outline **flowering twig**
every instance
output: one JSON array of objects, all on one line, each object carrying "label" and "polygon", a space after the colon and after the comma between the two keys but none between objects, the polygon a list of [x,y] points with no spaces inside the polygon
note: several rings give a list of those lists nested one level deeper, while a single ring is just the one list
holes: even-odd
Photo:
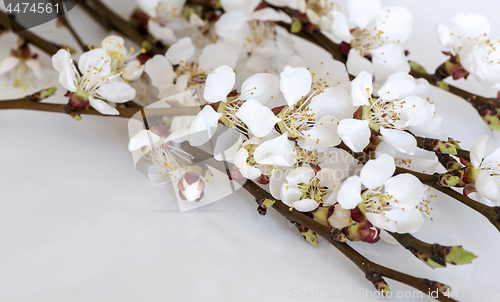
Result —
[{"label": "flowering twig", "polygon": [[[23,98],[11,100],[0,101],[0,110],[5,109],[19,109],[40,111],[61,113],[70,114],[70,107],[66,104],[62,104],[42,103],[37,101],[33,101],[33,95],[30,95]],[[167,108],[145,109],[138,107],[120,107],[116,108],[120,114],[114,116],[125,118],[132,118],[137,113],[143,110],[147,116],[186,116],[195,115],[200,111],[200,107],[177,107]],[[87,109],[89,110],[78,110],[78,114],[106,116],[92,108]]]},{"label": "flowering twig", "polygon": [[[305,227],[313,231],[317,234],[324,238],[348,258],[364,273],[366,278],[373,283],[377,290],[387,293],[389,287],[382,277],[386,277],[408,285],[420,290],[425,293],[438,290],[436,299],[440,301],[456,301],[441,294],[450,288],[441,283],[422,278],[419,278],[399,272],[372,262],[360,254],[347,244],[335,240],[332,235],[336,229],[328,227],[314,220],[300,212],[285,205],[282,201],[274,199],[271,194],[249,179],[241,186],[253,196],[260,208],[263,200],[269,200],[272,208],[282,215],[291,222]],[[197,148],[186,145],[185,149],[196,158],[205,158],[209,155],[205,152]],[[213,167],[224,172],[227,170],[222,162],[216,162]]]},{"label": "flowering twig", "polygon": [[417,177],[423,183],[453,198],[465,205],[471,208],[480,213],[484,216],[500,231],[500,207],[496,206],[494,207],[490,207],[474,200],[452,189],[441,186],[438,182],[436,176],[439,176],[439,174],[431,175],[417,172],[397,167],[395,174],[401,174],[406,173],[411,174]]},{"label": "flowering twig", "polygon": [[[456,301],[441,294],[449,289],[446,285],[433,281],[427,279],[414,277],[377,264],[367,259],[345,243],[339,242],[331,237],[332,229],[317,222],[302,213],[290,208],[279,200],[276,199],[272,207],[274,209],[290,221],[298,223],[312,230],[325,239],[347,257],[364,273],[366,278],[374,284],[377,290],[381,290],[381,286],[385,285],[387,291],[387,285],[382,278],[386,277],[408,285],[427,293],[431,291],[438,290],[439,294],[436,300],[443,301]],[[252,181],[248,180],[243,186],[251,195],[255,197],[257,203],[260,204],[260,199],[274,199],[270,194]]]},{"label": "flowering twig", "polygon": [[16,31],[16,35],[32,44],[51,56],[55,54],[59,49],[63,48],[63,46],[58,45],[54,43],[48,41],[34,34],[30,31],[26,29],[14,20],[10,20],[7,14],[0,10],[0,25],[6,28],[8,28]]}]

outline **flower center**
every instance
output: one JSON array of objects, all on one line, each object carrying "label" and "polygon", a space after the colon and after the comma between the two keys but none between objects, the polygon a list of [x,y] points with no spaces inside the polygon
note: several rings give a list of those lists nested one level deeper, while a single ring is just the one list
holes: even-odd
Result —
[{"label": "flower center", "polygon": [[324,198],[328,191],[328,187],[321,186],[319,178],[313,177],[309,183],[302,183],[298,185],[298,187],[302,194],[301,200],[304,199],[310,199],[314,200],[319,203],[323,203],[324,202]]},{"label": "flower center", "polygon": [[231,101],[229,97],[227,103],[220,103],[224,106],[223,109],[223,118],[220,119],[229,127],[237,130],[241,133],[248,136],[249,135],[249,131],[245,123],[240,120],[236,115],[239,109],[243,104],[244,102],[236,97]]},{"label": "flower center", "polygon": [[274,26],[274,22],[269,21],[253,20],[248,21],[250,30],[246,38],[247,42],[252,44],[258,45],[262,44],[265,40],[275,41],[276,34]]},{"label": "flower center", "polygon": [[377,214],[385,215],[384,211],[392,208],[389,202],[392,201],[398,202],[392,196],[381,192],[377,190],[368,190],[362,195],[363,199],[363,206],[366,211]]},{"label": "flower center", "polygon": [[281,115],[282,123],[286,131],[288,131],[290,136],[293,138],[304,138],[303,132],[309,130],[314,126],[316,121],[315,117],[315,113],[308,107],[312,100],[320,91],[319,89],[313,88],[312,93],[305,97],[293,106],[291,107],[286,107]]},{"label": "flower center", "polygon": [[322,17],[329,17],[334,10],[340,10],[340,6],[335,2],[327,0],[308,0],[306,4],[306,9],[310,9],[311,10],[319,16]]},{"label": "flower center", "polygon": [[183,168],[187,167],[188,165],[192,164],[193,157],[188,153],[179,148],[168,144],[163,144],[158,146],[154,146],[151,150],[151,158],[154,164],[155,165],[160,168],[160,174],[166,175],[167,174],[175,171],[179,172]]},{"label": "flower center", "polygon": [[244,147],[248,153],[248,156],[246,161],[248,165],[257,168],[261,171],[262,171],[262,174],[267,175],[271,174],[274,168],[274,166],[270,165],[265,165],[257,163],[254,158],[254,155],[255,149],[259,146],[254,144],[249,144]]},{"label": "flower center", "polygon": [[196,61],[189,63],[180,62],[182,63],[177,67],[175,71],[177,75],[177,78],[182,75],[187,75],[189,76],[188,80],[187,87],[197,87],[202,88],[202,84],[204,84],[206,80],[207,76],[207,75],[205,71],[199,69],[199,63]]},{"label": "flower center", "polygon": [[293,156],[297,160],[294,166],[296,168],[308,165],[313,165],[311,166],[320,165],[326,159],[324,155],[322,153],[318,153],[317,150],[312,151],[308,151],[301,148],[297,148],[299,149],[296,149],[296,155]]}]

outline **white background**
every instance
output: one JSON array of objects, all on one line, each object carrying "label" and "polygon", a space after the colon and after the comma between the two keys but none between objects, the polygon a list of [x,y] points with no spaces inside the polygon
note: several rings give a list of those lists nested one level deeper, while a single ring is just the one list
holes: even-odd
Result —
[{"label": "white background", "polygon": [[[253,197],[243,191],[192,212],[180,213],[172,188],[154,186],[136,171],[128,147],[127,119],[85,116],[79,123],[62,114],[11,110],[0,113],[0,302],[146,301],[151,302],[172,301],[374,301],[366,293],[374,294],[372,286],[350,261],[323,240],[317,248],[310,246],[289,222],[271,210],[265,218],[258,215]],[[433,222],[429,221],[415,236],[430,243],[438,242],[444,245],[462,245],[480,257],[470,265],[431,270],[403,248],[382,242],[372,245],[356,242],[352,246],[373,261],[413,275],[443,282],[451,286],[463,301],[500,301],[500,291],[497,287],[500,264],[500,235],[490,223],[480,215],[446,196],[433,201]],[[437,22],[448,24],[455,12],[478,12],[490,17],[493,38],[500,37],[499,1],[462,1],[393,1],[384,4],[406,6],[414,15],[413,35],[404,45],[410,52],[410,58],[419,62],[431,71],[445,60],[433,31]],[[432,88],[429,94],[444,122],[444,129],[468,149],[480,135],[490,134],[489,149],[499,145],[471,106],[462,99]],[[106,33],[78,8],[69,13],[69,19],[86,42],[98,45]],[[49,23],[35,28],[35,32],[55,42],[76,45],[67,32]],[[125,17],[134,6],[133,0],[104,1]],[[298,47],[313,65],[329,55],[315,53],[309,45],[301,43]],[[0,58],[4,58],[17,39],[10,34],[0,37]],[[483,89],[470,79],[454,84],[491,97],[496,92]],[[393,292],[413,290],[392,280],[387,280]],[[11,90],[1,86],[1,98],[11,98]],[[50,69],[50,58],[40,52],[42,62]],[[52,101],[64,102],[61,89]],[[315,291],[317,299],[299,298]],[[497,296],[484,299],[480,295],[495,292]],[[407,301],[427,301],[423,298]]]}]

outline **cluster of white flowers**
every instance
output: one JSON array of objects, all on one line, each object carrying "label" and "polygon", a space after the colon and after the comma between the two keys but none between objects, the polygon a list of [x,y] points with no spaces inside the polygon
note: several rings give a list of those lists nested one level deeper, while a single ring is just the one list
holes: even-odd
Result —
[{"label": "cluster of white flowers", "polygon": [[[271,0],[272,8],[256,0],[221,0],[222,12],[213,20],[205,21],[194,12],[185,14],[183,1],[139,0],[140,7],[149,17],[148,30],[169,47],[167,53],[149,58],[143,66],[125,47],[123,39],[113,36],[106,38],[99,49],[90,50],[80,57],[78,71],[66,49],[59,51],[52,59],[61,84],[81,101],[87,102],[103,114],[118,114],[110,103],[124,102],[133,98],[136,91],[127,83],[146,76],[158,90],[161,106],[166,107],[200,106],[198,115],[153,119],[148,128],[133,135],[128,146],[131,151],[143,150],[145,160],[142,164],[145,173],[155,182],[180,181],[178,187],[183,200],[199,201],[207,187],[200,173],[207,169],[193,168],[193,157],[181,149],[181,143],[187,142],[192,146],[204,146],[208,142],[216,159],[231,164],[231,179],[251,179],[268,186],[272,195],[290,207],[302,212],[312,212],[328,208],[328,225],[340,228],[360,223],[359,217],[351,217],[351,211],[359,212],[379,236],[380,229],[401,233],[416,232],[424,222],[422,212],[427,213],[425,187],[417,178],[409,174],[394,175],[396,165],[429,173],[435,172],[437,161],[435,154],[418,148],[415,135],[447,141],[447,135],[441,131],[441,119],[435,112],[435,106],[423,96],[428,82],[413,79],[404,51],[398,44],[411,36],[412,15],[403,7],[383,7],[379,0],[362,1],[348,0],[346,16],[335,2],[326,0]],[[490,78],[495,69],[484,67],[477,55],[480,50],[488,54],[487,60],[494,61],[495,47],[488,38],[489,27],[479,16],[459,15],[454,34],[442,26],[438,26],[441,40],[466,69],[480,78]],[[295,49],[291,34],[276,23],[292,23],[291,18],[275,6],[297,9],[313,24],[329,32],[336,40],[349,46],[346,65],[333,59],[324,61],[318,66],[308,66]],[[498,192],[496,169],[490,155],[482,164],[474,155],[482,156],[482,142],[473,155],[472,165],[478,172],[476,188],[481,200],[497,201],[489,189],[495,183]],[[346,152],[347,147],[354,152],[362,152],[371,158],[361,169],[357,161]],[[474,31],[460,22],[464,17],[478,26]],[[356,76],[351,82],[348,72]]]},{"label": "cluster of white flowers", "polygon": [[465,77],[470,73],[484,86],[495,89],[500,89],[500,55],[499,40],[490,39],[490,25],[487,18],[478,14],[469,14],[461,13],[456,15],[452,19],[452,27],[451,29],[444,25],[437,25],[437,31],[438,39],[445,49],[444,52],[450,56],[453,64],[448,64],[447,68],[448,73],[456,79],[461,77]]}]

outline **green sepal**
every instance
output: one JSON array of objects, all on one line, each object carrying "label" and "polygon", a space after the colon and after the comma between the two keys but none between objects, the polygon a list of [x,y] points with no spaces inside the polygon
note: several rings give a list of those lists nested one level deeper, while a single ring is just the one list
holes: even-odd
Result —
[{"label": "green sepal", "polygon": [[457,147],[459,148],[458,144],[450,142],[450,141],[447,142],[443,141],[439,141],[437,147],[438,151],[444,154],[456,155],[457,153]]},{"label": "green sepal", "polygon": [[317,247],[318,241],[318,240],[317,236],[315,232],[309,229],[307,232],[302,232],[302,234],[305,240],[309,242],[312,245],[316,247]]},{"label": "green sepal", "polygon": [[410,68],[416,71],[421,73],[428,74],[428,73],[424,67],[418,63],[413,61],[409,61]]},{"label": "green sepal", "polygon": [[296,18],[293,18],[293,19],[290,30],[292,34],[293,33],[297,33],[301,31],[302,29],[302,24],[300,20]]},{"label": "green sepal", "polygon": [[437,86],[442,89],[448,91],[449,91],[449,84],[444,81],[439,81],[438,83],[437,81]]},{"label": "green sepal", "polygon": [[319,207],[314,211],[312,213],[314,216],[314,220],[326,226],[328,226],[328,222],[327,218],[329,207]]},{"label": "green sepal", "polygon": [[40,100],[53,96],[57,90],[58,89],[54,87],[50,87],[50,88],[45,89],[41,91],[40,92],[40,96],[39,98]]},{"label": "green sepal", "polygon": [[445,257],[445,261],[448,263],[456,265],[470,264],[473,259],[477,258],[477,256],[470,252],[464,249],[460,246],[455,246],[450,249],[448,253]]},{"label": "green sepal", "polygon": [[277,201],[270,199],[266,199],[261,203],[261,207],[266,208],[271,208],[274,204]]},{"label": "green sepal", "polygon": [[490,128],[491,129],[495,131],[500,131],[500,119],[495,115],[486,115],[488,116],[484,116],[483,118],[486,123]]}]

